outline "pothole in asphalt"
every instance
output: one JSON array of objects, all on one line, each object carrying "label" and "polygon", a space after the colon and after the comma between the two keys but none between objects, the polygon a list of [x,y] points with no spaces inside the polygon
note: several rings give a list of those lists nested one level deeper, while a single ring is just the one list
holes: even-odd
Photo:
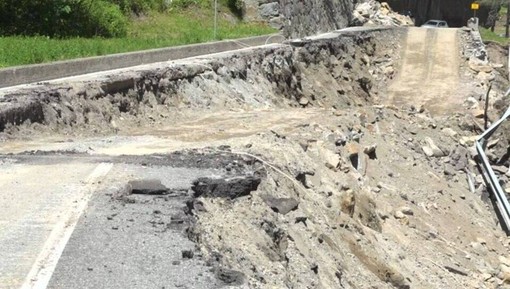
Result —
[{"label": "pothole in asphalt", "polygon": [[166,195],[170,193],[170,189],[163,185],[160,180],[154,179],[143,179],[141,180],[133,180],[128,182],[128,188],[129,194],[154,195]]}]

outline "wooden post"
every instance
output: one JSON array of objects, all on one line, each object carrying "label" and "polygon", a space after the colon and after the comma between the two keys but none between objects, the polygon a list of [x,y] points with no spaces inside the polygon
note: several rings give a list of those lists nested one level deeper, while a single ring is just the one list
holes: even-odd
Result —
[{"label": "wooden post", "polygon": [[489,95],[492,87],[492,83],[490,83],[486,96],[485,102],[484,115],[484,130],[487,130],[488,126],[488,115],[489,99]]},{"label": "wooden post", "polygon": [[509,30],[510,14],[509,12],[510,8],[510,0],[509,0],[507,4],[507,10],[505,28],[505,37],[508,38],[509,36]]},{"label": "wooden post", "polygon": [[[508,50],[507,61],[508,59],[507,64],[508,76],[508,80],[510,80],[510,46],[509,44]],[[507,25],[507,29],[508,31],[508,27]]]}]

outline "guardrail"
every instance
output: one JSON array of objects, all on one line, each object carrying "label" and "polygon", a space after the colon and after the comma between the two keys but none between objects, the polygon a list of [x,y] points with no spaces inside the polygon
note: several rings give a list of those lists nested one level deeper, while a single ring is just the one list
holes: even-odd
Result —
[{"label": "guardrail", "polygon": [[168,61],[197,56],[222,52],[255,46],[274,43],[282,43],[285,38],[280,34],[273,34],[269,35],[237,39],[204,43],[140,51],[69,60],[40,64],[11,67],[0,69],[0,88],[5,87],[54,79],[108,70],[123,68],[145,64]]},{"label": "guardrail", "polygon": [[[491,166],[485,151],[490,137],[505,120],[510,117],[510,106],[502,117],[483,132],[477,139],[475,143],[479,158],[478,161],[482,169],[482,174],[487,187],[493,196],[493,200],[496,204],[497,212],[502,222],[502,225],[507,235],[510,235],[510,203],[509,203],[505,193],[500,184],[497,176]],[[510,88],[505,94],[505,99],[510,93]]]}]

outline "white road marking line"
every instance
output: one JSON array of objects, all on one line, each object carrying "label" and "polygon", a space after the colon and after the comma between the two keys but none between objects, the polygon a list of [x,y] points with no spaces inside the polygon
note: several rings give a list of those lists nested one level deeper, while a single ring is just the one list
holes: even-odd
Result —
[{"label": "white road marking line", "polygon": [[94,183],[99,179],[105,176],[113,167],[113,163],[100,163],[86,179],[84,187],[81,191],[81,196],[74,207],[70,209],[66,217],[56,224],[49,237],[46,241],[41,252],[34,263],[21,288],[24,289],[45,289],[48,285],[54,271],[66,245],[70,238],[79,219],[83,212],[87,207],[89,201],[94,191]]}]

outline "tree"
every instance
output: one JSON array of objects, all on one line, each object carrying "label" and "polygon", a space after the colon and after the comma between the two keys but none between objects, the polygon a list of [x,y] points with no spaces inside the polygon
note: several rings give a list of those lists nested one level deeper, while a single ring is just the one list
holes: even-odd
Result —
[{"label": "tree", "polygon": [[53,37],[69,37],[73,36],[90,37],[96,36],[111,37],[125,36],[127,32],[127,18],[121,11],[118,5],[102,0],[0,0],[0,34],[5,35],[41,35]]}]

